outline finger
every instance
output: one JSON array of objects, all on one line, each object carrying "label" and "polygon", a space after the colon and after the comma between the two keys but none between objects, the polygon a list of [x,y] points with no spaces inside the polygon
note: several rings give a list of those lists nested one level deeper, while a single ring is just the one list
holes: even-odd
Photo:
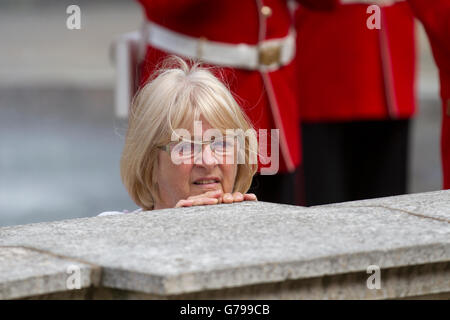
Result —
[{"label": "finger", "polygon": [[225,193],[222,198],[222,202],[225,203],[233,203],[233,197],[231,193]]},{"label": "finger", "polygon": [[188,207],[193,205],[194,203],[194,201],[192,200],[187,200],[183,199],[183,200],[178,201],[175,207],[175,208],[182,207]]},{"label": "finger", "polygon": [[242,193],[238,192],[235,192],[231,195],[233,195],[233,198],[234,202],[242,202],[244,199],[244,197]]},{"label": "finger", "polygon": [[197,195],[188,197],[187,199],[191,200],[203,198],[207,197],[214,198],[219,198],[223,194],[222,190],[212,190],[214,191],[209,191],[202,194]]},{"label": "finger", "polygon": [[203,197],[205,198],[194,199],[193,202],[194,202],[193,204],[194,206],[207,205],[211,205],[219,203],[217,198],[213,198]]},{"label": "finger", "polygon": [[221,190],[216,190],[212,191],[206,192],[207,196],[210,197],[218,198],[222,196],[223,195],[223,191]]},{"label": "finger", "polygon": [[255,194],[251,193],[248,193],[243,195],[244,196],[244,200],[247,201],[257,201],[257,198]]}]

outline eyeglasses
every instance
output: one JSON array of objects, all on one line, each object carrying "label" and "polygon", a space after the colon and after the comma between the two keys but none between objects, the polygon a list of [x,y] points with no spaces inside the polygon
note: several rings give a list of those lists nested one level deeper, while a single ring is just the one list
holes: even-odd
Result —
[{"label": "eyeglasses", "polygon": [[235,150],[236,140],[236,136],[228,136],[224,138],[220,138],[208,141],[192,141],[188,140],[176,141],[171,142],[165,145],[158,146],[158,148],[167,152],[173,157],[175,157],[178,159],[188,159],[194,156],[198,156],[203,150],[203,145],[209,145],[214,155],[219,156],[227,156],[233,154]]}]

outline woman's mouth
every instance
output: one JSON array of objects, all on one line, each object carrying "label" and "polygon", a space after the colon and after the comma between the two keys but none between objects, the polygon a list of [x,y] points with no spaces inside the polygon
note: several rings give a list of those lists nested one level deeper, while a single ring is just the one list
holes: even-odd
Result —
[{"label": "woman's mouth", "polygon": [[193,182],[193,184],[200,186],[214,186],[220,182],[220,180],[216,178],[206,178],[204,179],[199,179]]},{"label": "woman's mouth", "polygon": [[193,183],[199,185],[208,184],[217,183],[217,181],[215,180],[202,180],[204,181],[198,181]]}]

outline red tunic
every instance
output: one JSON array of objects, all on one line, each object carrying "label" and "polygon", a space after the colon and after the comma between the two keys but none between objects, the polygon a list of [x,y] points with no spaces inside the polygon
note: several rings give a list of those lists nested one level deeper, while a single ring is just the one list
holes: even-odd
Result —
[{"label": "red tunic", "polygon": [[393,119],[412,117],[415,110],[414,81],[415,73],[415,49],[413,16],[407,2],[400,2],[388,7],[381,7],[381,29],[367,29],[366,22],[371,14],[365,13],[369,4],[348,4],[335,6],[334,10],[322,11],[311,10],[300,7],[296,13],[298,75],[299,79],[298,86],[300,100],[301,120],[309,122],[371,120],[394,118]]},{"label": "red tunic", "polygon": [[[198,0],[138,0],[143,6],[147,19],[168,29],[186,35],[198,38],[203,37],[209,40],[233,44],[244,43],[254,45],[258,43],[261,29],[265,29],[264,39],[282,38],[288,34],[292,19],[285,0],[228,0],[224,1]],[[299,128],[299,113],[297,105],[295,69],[295,63],[291,63],[275,71],[267,72],[239,69],[226,68],[224,74],[232,92],[237,98],[241,106],[253,123],[256,129],[280,129],[280,172],[293,171],[301,163]],[[151,75],[157,65],[168,54],[148,45],[144,62],[141,68],[142,75],[141,84]],[[262,4],[271,8],[271,15],[264,20],[265,23],[260,23],[260,12]],[[268,81],[268,85],[264,81],[264,76]]]},{"label": "red tunic", "polygon": [[414,13],[418,19],[422,22],[429,37],[434,57],[439,70],[441,88],[440,91],[443,104],[442,120],[441,143],[444,189],[450,189],[450,0],[435,0],[431,1],[423,0],[408,0]]}]

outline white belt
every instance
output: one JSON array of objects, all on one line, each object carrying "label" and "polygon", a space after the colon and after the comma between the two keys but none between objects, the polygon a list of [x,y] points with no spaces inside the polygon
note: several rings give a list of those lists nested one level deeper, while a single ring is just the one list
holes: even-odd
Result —
[{"label": "white belt", "polygon": [[144,37],[150,45],[163,51],[193,59],[198,59],[210,64],[228,67],[240,68],[254,70],[274,70],[291,62],[295,55],[295,31],[291,30],[289,34],[285,37],[277,39],[264,40],[257,45],[252,45],[243,43],[237,44],[232,44],[206,40],[208,39],[191,37],[168,29],[154,23],[148,21],[144,28]]}]

